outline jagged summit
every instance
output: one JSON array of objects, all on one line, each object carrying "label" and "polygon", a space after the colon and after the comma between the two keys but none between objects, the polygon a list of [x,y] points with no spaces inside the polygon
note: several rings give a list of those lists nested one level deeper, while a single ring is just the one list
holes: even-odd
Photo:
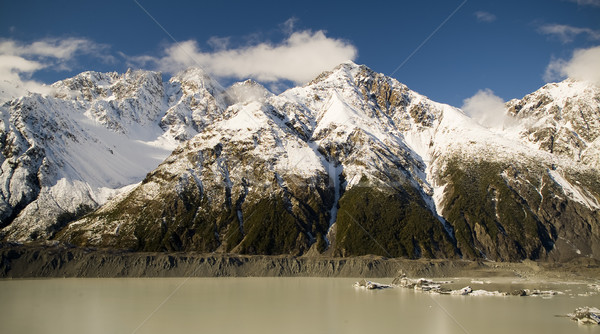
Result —
[{"label": "jagged summit", "polygon": [[394,79],[352,62],[345,62],[304,85],[275,95],[251,79],[225,89],[199,68],[189,68],[164,82],[160,72],[130,71],[124,74],[87,72],[54,84],[55,95],[25,97],[0,106],[1,192],[0,214],[2,239],[23,241],[55,239],[72,244],[154,251],[185,250],[255,254],[290,254],[323,253],[342,256],[375,254],[410,257],[459,257],[501,260],[540,259],[566,260],[578,256],[600,257],[600,205],[598,88],[572,81],[548,85],[522,99],[508,102],[506,111],[515,117],[517,124],[507,129],[487,129],[456,108],[429,100]]},{"label": "jagged summit", "polygon": [[596,167],[600,166],[597,158],[600,133],[600,87],[592,85],[586,82],[569,79],[562,82],[548,84],[537,91],[526,96],[522,99],[509,101],[507,105],[509,114],[519,119],[521,129],[520,133],[521,137],[542,150]]},{"label": "jagged summit", "polygon": [[275,95],[259,83],[251,79],[247,80],[242,82],[235,83],[230,87],[226,91],[228,98],[228,102],[230,105],[238,103],[246,103],[254,101],[263,101]]},{"label": "jagged summit", "polygon": [[179,72],[172,77],[169,81],[172,82],[178,82],[182,84],[182,88],[188,90],[188,92],[192,92],[198,90],[206,90],[214,96],[221,94],[225,89],[215,80],[211,77],[202,69],[198,67],[190,67],[187,69]]}]

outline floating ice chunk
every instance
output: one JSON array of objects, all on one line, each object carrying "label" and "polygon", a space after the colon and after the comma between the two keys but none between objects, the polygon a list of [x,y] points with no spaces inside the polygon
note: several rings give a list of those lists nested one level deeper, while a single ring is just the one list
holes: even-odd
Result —
[{"label": "floating ice chunk", "polygon": [[564,294],[563,292],[551,290],[543,290],[533,289],[535,290],[524,289],[526,297],[527,296],[534,296],[549,297],[557,295],[561,295]]},{"label": "floating ice chunk", "polygon": [[472,289],[470,286],[468,286],[458,290],[453,290],[449,293],[452,295],[467,295],[474,291]]},{"label": "floating ice chunk", "polygon": [[573,320],[577,321],[579,324],[583,324],[600,325],[600,309],[594,307],[590,307],[586,306],[587,307],[581,307],[576,309],[574,313],[571,313],[567,315]]},{"label": "floating ice chunk", "polygon": [[480,290],[475,290],[470,293],[471,296],[506,296],[509,295],[505,292],[494,291]]},{"label": "floating ice chunk", "polygon": [[394,286],[390,285],[384,284],[368,281],[364,279],[361,280],[356,282],[352,285],[355,287],[363,288],[371,290],[378,289],[392,288]]}]

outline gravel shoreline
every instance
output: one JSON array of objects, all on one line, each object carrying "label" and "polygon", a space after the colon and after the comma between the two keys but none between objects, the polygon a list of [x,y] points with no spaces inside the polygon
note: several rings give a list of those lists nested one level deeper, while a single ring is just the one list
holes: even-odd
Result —
[{"label": "gravel shoreline", "polygon": [[366,256],[346,258],[337,258],[314,256],[307,257],[224,254],[180,253],[145,253],[108,249],[89,249],[58,246],[39,246],[1,245],[0,250],[0,278],[100,277],[367,277],[372,278],[395,277],[401,272],[411,277],[513,277],[536,280],[579,281],[596,281],[600,276],[600,260],[582,257],[566,263],[552,263],[536,262],[528,260],[518,263],[437,259],[389,259],[378,256]]}]

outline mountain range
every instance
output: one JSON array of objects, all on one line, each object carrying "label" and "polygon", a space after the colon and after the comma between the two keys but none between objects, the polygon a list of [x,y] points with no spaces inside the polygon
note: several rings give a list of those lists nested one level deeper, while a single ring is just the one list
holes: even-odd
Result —
[{"label": "mountain range", "polygon": [[549,84],[524,97],[506,102],[504,123],[484,126],[457,108],[429,100],[396,80],[347,61],[307,83],[276,95],[251,79],[225,88],[199,68],[190,68],[164,81],[161,73],[137,70],[122,74],[89,72],[52,84],[52,94],[32,94],[5,102],[0,108],[0,240],[12,242],[56,242],[82,246],[149,251],[189,251],[234,253],[350,256],[372,254],[389,257],[485,259],[499,261],[539,260],[566,261],[580,256],[600,259],[600,87],[572,79]]}]

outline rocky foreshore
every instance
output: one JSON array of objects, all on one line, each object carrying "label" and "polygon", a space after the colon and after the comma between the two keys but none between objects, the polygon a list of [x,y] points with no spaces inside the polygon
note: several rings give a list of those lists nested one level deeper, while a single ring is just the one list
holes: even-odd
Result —
[{"label": "rocky foreshore", "polygon": [[148,253],[109,249],[75,248],[62,245],[30,245],[0,244],[0,278],[71,277],[236,277],[262,276],[337,277],[369,277],[374,278],[395,277],[401,272],[413,277],[507,277],[587,280],[600,277],[600,261],[592,259],[580,259],[567,263],[541,263],[530,261],[515,263],[434,259],[390,259],[378,256],[368,256],[341,258],[314,256],[299,257],[284,255],[275,256],[214,253],[207,254],[190,252],[180,253]]}]

